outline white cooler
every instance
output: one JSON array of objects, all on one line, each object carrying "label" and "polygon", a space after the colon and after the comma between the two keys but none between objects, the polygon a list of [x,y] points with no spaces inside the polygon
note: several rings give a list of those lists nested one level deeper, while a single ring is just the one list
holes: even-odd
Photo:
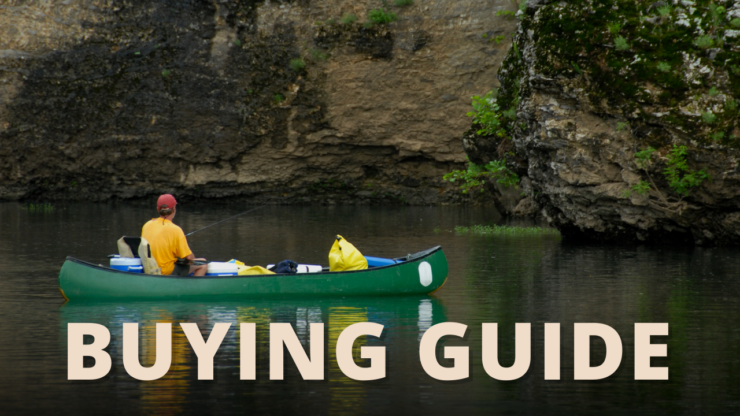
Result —
[{"label": "white cooler", "polygon": [[143,268],[142,263],[140,258],[132,258],[114,257],[110,259],[110,268],[126,272],[139,273],[143,273]]},{"label": "white cooler", "polygon": [[221,262],[208,262],[208,268],[206,276],[233,276],[238,275],[238,268],[235,263]]}]

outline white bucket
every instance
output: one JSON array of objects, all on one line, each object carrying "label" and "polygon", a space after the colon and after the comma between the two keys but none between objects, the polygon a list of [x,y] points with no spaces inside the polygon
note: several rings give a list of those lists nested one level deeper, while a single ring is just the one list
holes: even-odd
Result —
[{"label": "white bucket", "polygon": [[235,263],[221,262],[209,262],[208,265],[207,276],[227,276],[238,275],[238,268]]},{"label": "white bucket", "polygon": [[131,258],[115,257],[110,259],[110,267],[114,269],[126,272],[143,273],[143,268],[142,263],[140,258]]}]

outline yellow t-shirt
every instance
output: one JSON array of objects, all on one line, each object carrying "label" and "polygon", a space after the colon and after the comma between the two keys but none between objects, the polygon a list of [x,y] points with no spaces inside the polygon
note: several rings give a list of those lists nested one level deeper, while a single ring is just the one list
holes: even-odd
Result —
[{"label": "yellow t-shirt", "polygon": [[174,269],[174,264],[178,257],[183,258],[193,253],[189,247],[185,236],[181,228],[168,220],[160,218],[154,218],[145,224],[142,229],[142,237],[146,239],[149,243],[152,255],[161,269],[162,275],[168,275],[172,273]]}]

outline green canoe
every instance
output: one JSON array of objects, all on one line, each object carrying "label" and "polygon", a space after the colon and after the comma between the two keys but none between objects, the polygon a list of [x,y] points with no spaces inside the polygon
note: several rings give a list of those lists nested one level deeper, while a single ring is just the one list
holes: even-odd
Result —
[{"label": "green canoe", "polygon": [[440,246],[397,259],[399,263],[356,271],[261,275],[189,277],[153,275],[125,272],[68,257],[61,269],[59,276],[59,286],[63,296],[68,300],[83,299],[193,299],[255,297],[326,296],[394,295],[429,294],[439,289],[445,283],[448,273],[447,260]]}]

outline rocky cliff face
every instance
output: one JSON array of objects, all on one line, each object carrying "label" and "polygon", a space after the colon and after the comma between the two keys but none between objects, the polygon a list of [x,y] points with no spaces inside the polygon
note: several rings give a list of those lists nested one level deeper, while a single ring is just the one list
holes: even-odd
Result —
[{"label": "rocky cliff face", "polygon": [[380,0],[343,1],[339,0],[266,1],[246,0],[68,0],[57,2],[9,0],[0,7],[0,199],[34,198],[100,199],[139,197],[168,191],[182,196],[205,197],[242,196],[258,201],[299,202],[305,201],[346,202],[440,203],[457,199],[460,193],[440,180],[444,173],[461,166],[466,157],[458,139],[469,123],[465,116],[471,95],[487,91],[508,45],[489,41],[494,36],[514,32],[515,22],[495,15],[498,10],[515,8],[508,0],[417,1],[408,7],[388,6],[399,18],[391,24],[366,25],[368,11],[383,6]]},{"label": "rocky cliff face", "polygon": [[740,112],[740,1],[572,1],[568,2],[529,0],[513,45],[498,75],[502,85],[497,101],[502,109],[516,109],[516,119],[506,123],[506,137],[482,137],[469,133],[463,140],[472,160],[480,162],[506,156],[510,167],[524,176],[529,195],[518,207],[522,213],[542,213],[571,240],[612,240],[735,244],[740,243]]}]

